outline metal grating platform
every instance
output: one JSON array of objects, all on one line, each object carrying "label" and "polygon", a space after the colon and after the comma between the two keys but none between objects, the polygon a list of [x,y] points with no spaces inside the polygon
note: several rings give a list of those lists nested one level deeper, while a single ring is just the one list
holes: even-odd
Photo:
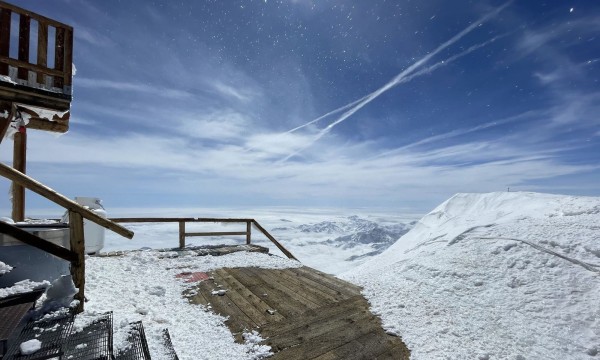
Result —
[{"label": "metal grating platform", "polygon": [[[71,331],[73,323],[73,314],[68,311],[61,311],[46,316],[39,320],[28,322],[20,334],[11,344],[3,360],[39,360],[59,357],[64,354],[62,347],[64,340]],[[34,339],[41,341],[41,349],[34,353],[29,355],[21,355],[19,347],[21,343]]]},{"label": "metal grating platform", "polygon": [[162,336],[163,338],[163,344],[165,352],[166,358],[170,360],[179,360],[172,343],[170,335],[168,329],[164,329]]},{"label": "metal grating platform", "polygon": [[129,347],[123,350],[116,356],[115,360],[149,360],[151,359],[149,351],[146,340],[144,329],[141,321],[130,324],[129,335],[127,341],[129,343]]},{"label": "metal grating platform", "polygon": [[80,359],[91,360],[112,359],[113,342],[112,335],[112,313],[106,313],[85,327],[81,331],[72,333],[69,337],[65,349],[63,359]]}]

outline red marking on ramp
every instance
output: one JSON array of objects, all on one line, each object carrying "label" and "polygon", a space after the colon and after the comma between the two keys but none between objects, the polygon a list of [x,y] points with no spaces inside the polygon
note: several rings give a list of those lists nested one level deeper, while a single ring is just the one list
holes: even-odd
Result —
[{"label": "red marking on ramp", "polygon": [[175,275],[176,278],[184,279],[186,283],[197,282],[203,281],[208,279],[209,277],[210,276],[206,273],[202,272],[185,272]]}]

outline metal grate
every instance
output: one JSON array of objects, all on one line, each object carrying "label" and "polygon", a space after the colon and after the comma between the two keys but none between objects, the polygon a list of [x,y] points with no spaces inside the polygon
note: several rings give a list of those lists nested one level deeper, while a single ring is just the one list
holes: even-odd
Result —
[{"label": "metal grate", "polygon": [[[60,357],[63,353],[62,345],[71,331],[73,323],[73,315],[70,311],[62,310],[45,316],[38,320],[28,322],[17,338],[13,339],[3,360],[39,360],[57,357]],[[28,355],[20,355],[20,343],[37,338],[41,343],[41,349],[32,354]]]},{"label": "metal grate", "polygon": [[116,356],[116,360],[149,360],[151,359],[147,343],[143,326],[140,320],[139,322],[130,323],[129,335],[127,341],[130,345],[125,349],[121,350],[121,352]]},{"label": "metal grate", "polygon": [[172,343],[170,335],[168,331],[168,329],[164,329],[162,334],[164,350],[165,350],[165,354],[167,355],[167,359],[172,360],[179,360]]},{"label": "metal grate", "polygon": [[109,312],[96,319],[91,323],[78,332],[73,333],[69,336],[62,359],[98,360],[105,359],[112,359],[112,348],[113,344],[112,333],[112,313]]}]

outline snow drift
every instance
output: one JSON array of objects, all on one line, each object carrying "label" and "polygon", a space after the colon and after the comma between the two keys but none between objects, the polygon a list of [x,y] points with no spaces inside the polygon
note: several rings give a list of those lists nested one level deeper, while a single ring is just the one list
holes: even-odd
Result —
[{"label": "snow drift", "polygon": [[371,303],[374,311],[380,315],[387,330],[401,336],[410,348],[414,359],[590,359],[600,358],[600,230],[600,198],[505,192],[484,194],[457,194],[421,219],[412,230],[381,254],[341,276],[364,287],[364,293]]}]

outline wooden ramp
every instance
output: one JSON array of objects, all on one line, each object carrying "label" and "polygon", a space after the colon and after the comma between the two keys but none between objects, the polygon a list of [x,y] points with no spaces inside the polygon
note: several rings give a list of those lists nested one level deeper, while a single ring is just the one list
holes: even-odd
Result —
[{"label": "wooden ramp", "polygon": [[[256,329],[265,340],[264,344],[271,346],[275,354],[271,359],[317,359],[321,360],[346,359],[408,359],[410,353],[400,338],[386,334],[382,328],[380,319],[369,312],[369,303],[361,296],[359,287],[308,267],[278,270],[251,268],[224,268],[209,273],[210,279],[198,283],[198,293],[188,296],[191,302],[211,306],[212,310],[228,318],[226,323],[238,341],[242,342],[242,333]],[[226,290],[222,296],[215,293],[220,290]]]}]

